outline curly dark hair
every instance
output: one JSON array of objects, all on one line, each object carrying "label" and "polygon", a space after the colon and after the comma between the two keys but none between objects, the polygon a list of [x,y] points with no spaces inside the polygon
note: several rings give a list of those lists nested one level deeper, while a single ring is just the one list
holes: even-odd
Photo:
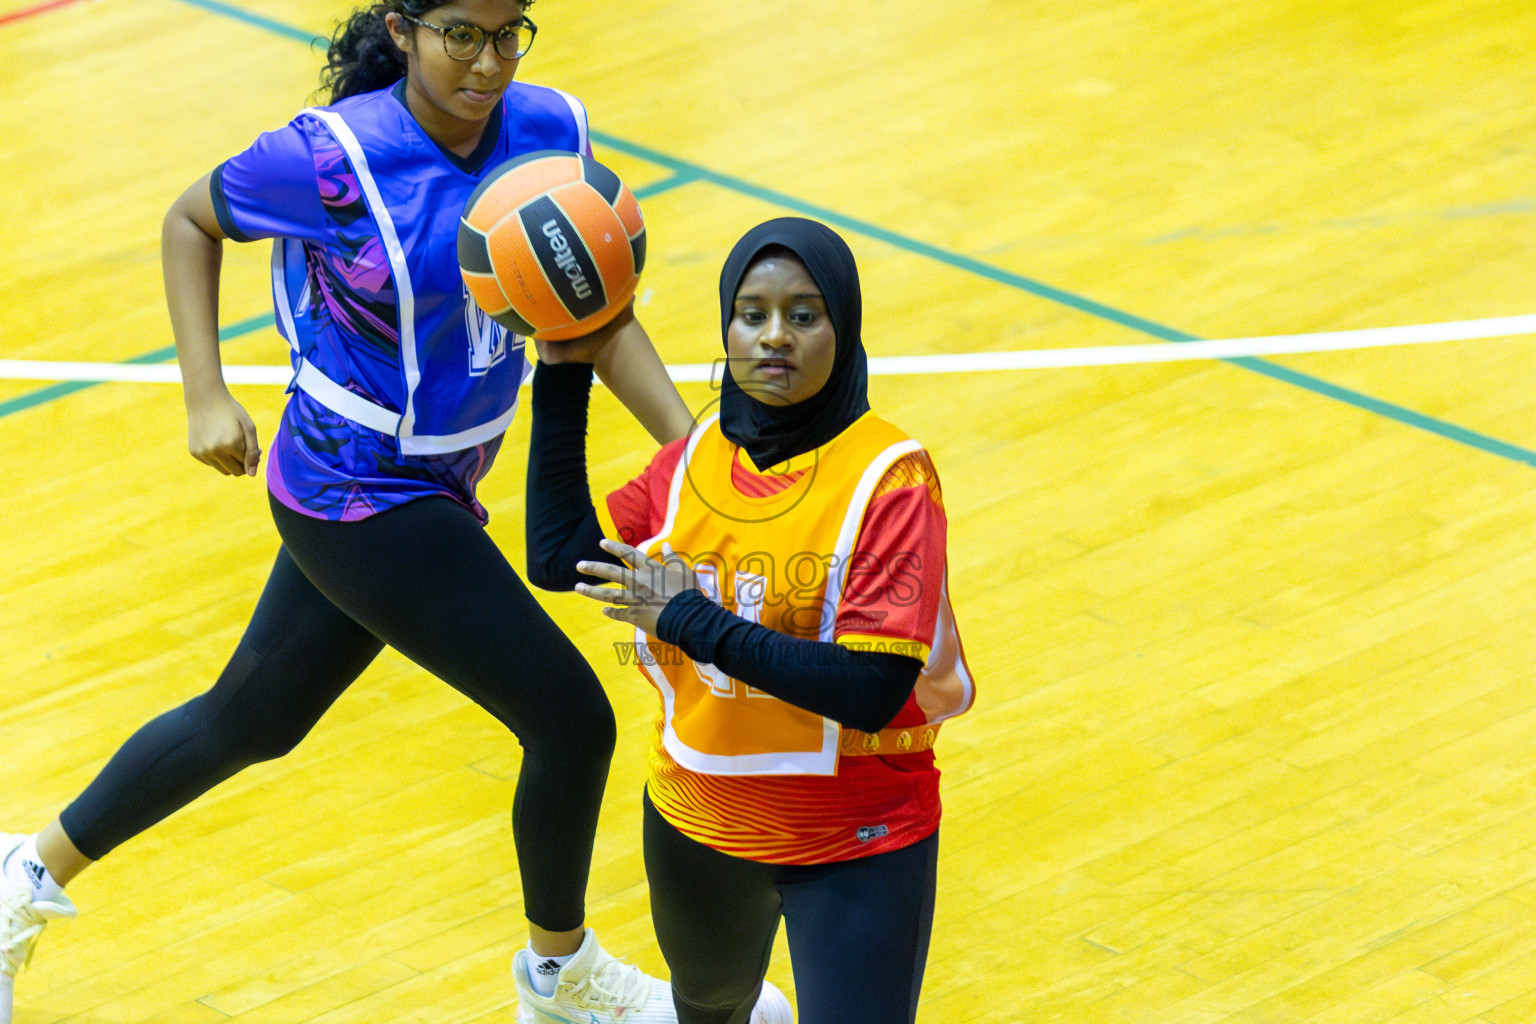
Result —
[{"label": "curly dark hair", "polygon": [[[321,73],[321,88],[330,92],[329,102],[334,103],[351,96],[387,87],[405,76],[407,69],[406,57],[395,44],[385,24],[385,15],[391,12],[417,18],[443,5],[444,0],[384,0],[358,10],[337,26],[328,49],[326,66]],[[532,6],[533,0],[522,0],[524,11]]]}]

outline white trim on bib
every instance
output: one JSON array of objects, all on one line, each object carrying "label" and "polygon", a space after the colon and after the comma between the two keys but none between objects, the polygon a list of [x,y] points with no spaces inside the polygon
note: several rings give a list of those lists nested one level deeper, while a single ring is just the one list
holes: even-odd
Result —
[{"label": "white trim on bib", "polygon": [[[297,358],[295,384],[318,403],[348,420],[397,439],[402,455],[429,455],[450,453],[493,440],[505,432],[515,417],[518,403],[516,394],[509,408],[494,419],[449,435],[424,435],[415,433],[414,398],[421,379],[416,340],[414,292],[404,249],[359,140],[339,114],[318,108],[307,108],[300,113],[311,115],[323,122],[347,155],[383,244],[396,290],[401,361],[406,385],[404,412],[393,411],[343,387],[301,356],[284,271],[286,241],[280,239],[274,247],[273,266],[274,303]],[[585,139],[584,112],[579,122]]]}]

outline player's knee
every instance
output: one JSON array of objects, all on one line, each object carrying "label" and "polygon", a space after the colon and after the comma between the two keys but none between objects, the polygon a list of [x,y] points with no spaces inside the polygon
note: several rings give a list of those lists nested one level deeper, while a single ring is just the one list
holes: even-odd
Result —
[{"label": "player's knee", "polygon": [[292,752],[308,732],[287,724],[255,721],[232,722],[224,721],[217,726],[221,744],[233,759],[246,766],[283,757]]},{"label": "player's knee", "polygon": [[582,729],[594,757],[599,757],[606,761],[611,758],[616,746],[616,719],[611,705],[605,698],[599,703],[595,703],[588,709]]},{"label": "player's knee", "polygon": [[562,758],[606,765],[615,750],[617,733],[615,716],[611,706],[599,688],[597,700],[583,701],[563,708],[557,726],[534,730],[531,735],[526,732],[518,737],[526,748],[544,748]]},{"label": "player's knee", "polygon": [[308,731],[289,728],[277,728],[254,731],[248,738],[247,752],[252,758],[251,763],[278,759],[286,756],[294,750],[306,735]]},{"label": "player's knee", "polygon": [[613,708],[591,665],[572,648],[569,653],[569,661],[563,667],[560,691],[564,698],[557,706],[546,708],[555,715],[546,730],[564,746],[574,743],[582,744],[595,756],[600,756],[606,761],[616,746],[616,722]]},{"label": "player's knee", "polygon": [[290,753],[307,734],[312,722],[295,720],[269,713],[264,714],[238,704],[224,704],[213,699],[214,694],[206,694],[182,707],[187,735],[202,735],[201,745],[219,752],[219,757],[227,764],[242,768],[259,762],[277,759]]}]

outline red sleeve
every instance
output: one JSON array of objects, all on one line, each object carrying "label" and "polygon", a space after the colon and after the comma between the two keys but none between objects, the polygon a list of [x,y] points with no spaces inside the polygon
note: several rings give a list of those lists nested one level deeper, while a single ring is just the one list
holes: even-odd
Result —
[{"label": "red sleeve", "polygon": [[597,510],[605,536],[635,546],[658,533],[665,521],[672,477],[681,460],[688,438],[684,437],[669,443],[660,449],[644,471],[625,485],[610,493]]},{"label": "red sleeve", "polygon": [[938,477],[926,452],[916,452],[898,461],[887,472],[865,512],[858,539],[852,553],[834,632],[837,642],[854,647],[891,639],[920,643],[922,660],[926,660],[934,638],[946,568],[947,524]]}]

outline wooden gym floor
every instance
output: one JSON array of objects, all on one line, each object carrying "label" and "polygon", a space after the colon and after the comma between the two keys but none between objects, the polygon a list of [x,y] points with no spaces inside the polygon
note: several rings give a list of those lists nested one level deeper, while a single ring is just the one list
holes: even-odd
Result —
[{"label": "wooden gym floor", "polygon": [[[951,583],[981,699],[940,741],[946,800],[939,908],[921,1021],[1008,1022],[1523,1024],[1536,1016],[1536,532],[1536,364],[1527,339],[1509,338],[1252,360],[874,377],[875,407],[931,446],[951,518]],[[669,363],[704,363],[718,350],[714,279],[729,244],[758,219],[794,211],[841,225],[862,261],[871,355],[938,355],[1320,332],[1528,313],[1536,206],[1536,10],[1510,0],[1004,2],[773,5],[647,0],[617,6],[538,0],[540,38],[520,75],[584,97],[602,157],[641,192],[651,236],[642,315]],[[51,929],[19,985],[17,1024],[510,1021],[509,959],[525,934],[507,821],[518,748],[486,715],[400,658],[386,654],[290,758],[248,771],[107,859],[71,887],[83,918]],[[34,831],[55,815],[139,723],[207,687],[240,634],[277,546],[258,482],[224,479],[186,457],[181,403],[173,385],[0,380],[0,652],[0,826]],[[349,8],[338,0],[0,0],[1,359],[128,362],[168,358],[158,259],[159,218],[184,186],[309,101],[321,58],[303,44]],[[598,668],[622,721],[589,902],[605,946],[660,974],[637,842],[640,779],[655,706],[649,688],[613,654],[622,633],[575,596],[545,601]],[[223,298],[228,363],[283,363],[266,293],[266,246],[228,247]],[[616,485],[643,466],[650,446],[606,394],[593,412],[598,485]],[[520,565],[524,419],[483,491],[498,541]],[[278,387],[237,388],[268,438],[283,401]],[[783,943],[770,977],[793,991]]]}]

